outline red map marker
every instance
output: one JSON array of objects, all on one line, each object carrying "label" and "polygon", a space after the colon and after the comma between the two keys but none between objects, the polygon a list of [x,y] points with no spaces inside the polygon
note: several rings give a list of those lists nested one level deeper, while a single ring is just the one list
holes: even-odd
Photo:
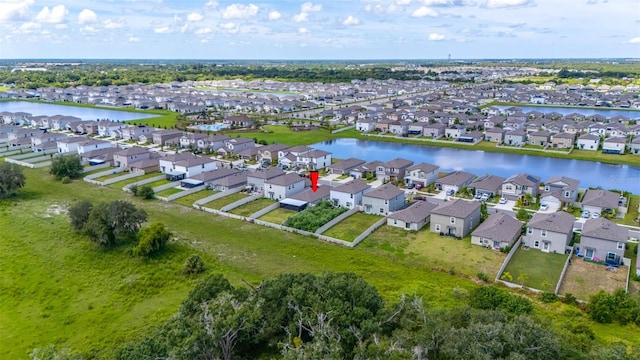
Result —
[{"label": "red map marker", "polygon": [[311,188],[313,192],[316,192],[318,188],[318,181],[319,175],[318,171],[311,171],[309,175],[309,177],[311,181]]}]

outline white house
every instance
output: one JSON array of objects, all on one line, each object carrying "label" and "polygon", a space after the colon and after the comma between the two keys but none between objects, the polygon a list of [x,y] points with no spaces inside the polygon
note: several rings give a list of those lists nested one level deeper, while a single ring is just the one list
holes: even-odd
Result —
[{"label": "white house", "polygon": [[352,209],[356,206],[362,205],[362,197],[366,192],[370,190],[370,186],[361,180],[355,179],[345,184],[342,184],[330,190],[330,198],[334,206],[338,206]]},{"label": "white house", "polygon": [[304,190],[306,179],[294,173],[289,173],[264,181],[264,197],[273,200],[283,200]]},{"label": "white house", "polygon": [[67,138],[58,140],[57,143],[58,153],[64,154],[68,153],[72,153],[77,154],[78,152],[78,144],[87,141],[88,139],[84,137],[69,137]]},{"label": "white house", "polygon": [[588,150],[597,151],[599,147],[600,138],[598,135],[592,134],[585,134],[578,137],[577,143],[578,149],[584,150]]},{"label": "white house", "polygon": [[77,151],[79,155],[92,151],[102,149],[106,149],[114,147],[113,143],[109,141],[96,139],[86,139],[85,137],[85,141],[77,144]]}]

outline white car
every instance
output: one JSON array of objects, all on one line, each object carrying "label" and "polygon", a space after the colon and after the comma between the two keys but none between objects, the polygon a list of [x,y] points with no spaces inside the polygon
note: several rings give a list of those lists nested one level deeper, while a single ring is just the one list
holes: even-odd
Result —
[{"label": "white car", "polygon": [[548,204],[544,203],[543,202],[540,206],[540,210],[543,211],[549,210],[548,209]]},{"label": "white car", "polygon": [[600,213],[598,212],[593,212],[592,214],[592,218],[598,218],[600,217]]},{"label": "white car", "polygon": [[480,199],[481,201],[485,201],[489,200],[490,196],[489,195],[485,193],[484,195],[483,193]]},{"label": "white car", "polygon": [[505,204],[507,203],[507,199],[503,197],[501,199],[500,197],[499,204]]}]

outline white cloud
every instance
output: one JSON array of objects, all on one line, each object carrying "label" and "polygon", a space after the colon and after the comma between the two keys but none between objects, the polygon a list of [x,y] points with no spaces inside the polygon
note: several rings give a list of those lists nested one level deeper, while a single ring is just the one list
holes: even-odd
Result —
[{"label": "white cloud", "polygon": [[377,15],[385,15],[394,13],[401,9],[401,7],[400,7],[395,4],[391,4],[387,6],[386,7],[380,4],[368,4],[364,6],[364,11],[373,13]]},{"label": "white cloud", "polygon": [[433,41],[441,41],[445,39],[445,35],[441,34],[434,33],[430,33],[428,37],[428,40]]},{"label": "white cloud", "polygon": [[128,41],[133,43],[138,42],[140,42],[141,39],[138,37],[130,36],[128,39]]},{"label": "white cloud", "polygon": [[97,17],[96,13],[91,10],[87,9],[83,9],[79,14],[78,16],[78,20],[79,24],[91,23],[96,21]]},{"label": "white cloud", "polygon": [[19,31],[28,33],[37,31],[38,30],[42,27],[41,26],[39,23],[32,22],[28,22],[23,24],[19,27]]},{"label": "white cloud", "polygon": [[309,29],[303,27],[298,29],[298,33],[303,34],[309,33]]},{"label": "white cloud", "polygon": [[116,29],[125,27],[127,23],[125,19],[121,18],[115,20],[109,19],[105,19],[107,20],[103,21],[103,26],[108,29]]},{"label": "white cloud", "polygon": [[199,13],[195,12],[194,12],[187,15],[187,21],[192,22],[197,22],[202,20],[203,19],[203,15]]},{"label": "white cloud", "polygon": [[271,11],[268,15],[269,20],[277,20],[281,18],[281,13],[277,11]]},{"label": "white cloud", "polygon": [[58,30],[66,29],[68,26],[65,24],[57,24],[53,27],[55,27],[55,29],[60,29]]},{"label": "white cloud", "polygon": [[210,27],[207,27],[199,29],[194,32],[197,35],[203,35],[211,33],[213,31]]},{"label": "white cloud", "polygon": [[411,17],[421,18],[422,17],[428,16],[435,17],[439,15],[436,11],[430,8],[425,6],[421,6],[421,7],[415,10],[411,13]]},{"label": "white cloud", "polygon": [[227,22],[229,23],[221,23],[220,22],[219,27],[226,30],[231,30],[235,28],[236,26],[236,24],[232,22]]},{"label": "white cloud", "polygon": [[49,23],[58,23],[63,22],[65,17],[69,12],[67,8],[63,5],[58,5],[50,9],[46,6],[38,13],[36,17],[36,21],[40,22]]},{"label": "white cloud", "polygon": [[484,6],[487,8],[499,8],[520,7],[534,5],[534,0],[488,0]]},{"label": "white cloud", "polygon": [[98,33],[98,29],[90,25],[88,25],[84,27],[79,30],[83,33],[91,34],[95,34]]},{"label": "white cloud", "polygon": [[308,13],[303,12],[303,13],[298,14],[294,15],[293,20],[296,22],[302,22],[306,21],[308,17]]},{"label": "white cloud", "polygon": [[226,7],[222,13],[222,17],[225,19],[244,19],[252,17],[258,14],[259,7],[253,4],[244,5],[242,4],[233,4]]},{"label": "white cloud", "polygon": [[212,0],[208,1],[205,5],[205,7],[212,8],[216,8],[218,6],[218,2],[214,0]]},{"label": "white cloud", "polygon": [[395,3],[396,5],[401,6],[407,6],[411,4],[412,0],[396,0]]},{"label": "white cloud", "polygon": [[0,2],[0,21],[5,20],[12,20],[24,17],[27,13],[30,5],[34,4],[34,0],[4,0]]},{"label": "white cloud", "polygon": [[155,33],[162,34],[170,33],[171,32],[169,27],[167,26],[163,26],[165,27],[155,28],[154,31]]},{"label": "white cloud", "polygon": [[461,6],[468,2],[464,0],[423,0],[423,4],[427,6],[432,6],[436,7],[439,6],[443,7],[450,6]]},{"label": "white cloud", "polygon": [[628,39],[628,43],[633,44],[640,44],[640,36],[636,37],[635,37],[629,40]]},{"label": "white cloud", "polygon": [[310,2],[306,2],[301,5],[301,12],[304,13],[314,12],[318,12],[322,10],[322,5],[318,4],[315,5]]},{"label": "white cloud", "polygon": [[348,26],[356,25],[360,24],[360,20],[356,17],[354,17],[351,15],[349,15],[342,23],[343,25]]}]

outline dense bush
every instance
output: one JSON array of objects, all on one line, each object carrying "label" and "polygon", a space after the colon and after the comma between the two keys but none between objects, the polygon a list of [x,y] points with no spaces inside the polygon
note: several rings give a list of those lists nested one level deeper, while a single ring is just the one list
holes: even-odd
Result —
[{"label": "dense bush", "polygon": [[2,162],[4,163],[0,163],[0,199],[7,198],[17,193],[19,189],[25,186],[26,180],[24,175],[20,166],[12,163]]},{"label": "dense bush", "polygon": [[147,185],[142,185],[136,189],[136,195],[141,197],[146,200],[153,199],[155,194],[152,187],[151,187]]},{"label": "dense bush", "polygon": [[80,177],[84,168],[78,155],[72,155],[68,156],[58,156],[53,158],[50,169],[50,173],[55,176],[56,179],[60,180],[66,177],[72,179],[76,179]]},{"label": "dense bush", "polygon": [[137,235],[138,242],[132,250],[133,255],[140,256],[149,256],[157,253],[163,250],[172,236],[172,233],[168,231],[162,223],[154,223],[147,227],[140,230]]},{"label": "dense bush", "polygon": [[485,310],[502,310],[517,315],[530,313],[533,309],[533,306],[530,300],[522,296],[514,295],[503,289],[495,286],[480,286],[470,291],[469,302],[472,307]]},{"label": "dense bush", "polygon": [[314,232],[319,228],[341,214],[347,211],[347,208],[338,207],[334,207],[328,199],[320,202],[315,206],[307,209],[287,219],[284,225],[290,227],[310,232]]},{"label": "dense bush", "polygon": [[203,260],[197,255],[191,255],[185,262],[183,269],[183,275],[194,275],[199,274],[205,271],[205,265]]},{"label": "dense bush", "polygon": [[640,325],[640,306],[638,296],[634,297],[626,293],[624,289],[617,289],[612,295],[602,290],[596,294],[592,295],[586,309],[592,319],[597,322],[604,323],[610,323],[617,320],[622,326],[629,323],[635,323]]}]

